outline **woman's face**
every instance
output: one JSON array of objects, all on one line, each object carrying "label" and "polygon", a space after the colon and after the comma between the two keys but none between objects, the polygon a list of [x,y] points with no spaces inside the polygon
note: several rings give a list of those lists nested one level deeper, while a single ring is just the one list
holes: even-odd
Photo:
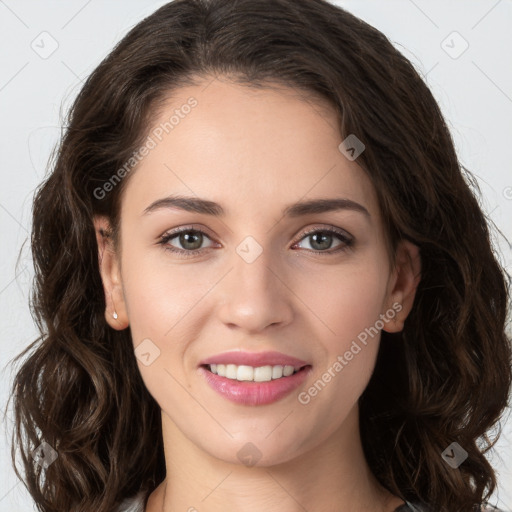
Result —
[{"label": "woman's face", "polygon": [[[198,447],[221,460],[241,463],[240,449],[254,450],[261,465],[288,461],[311,449],[340,429],[366,386],[374,368],[382,325],[388,331],[400,330],[407,307],[407,290],[399,271],[391,270],[375,192],[365,172],[341,152],[337,116],[326,104],[307,102],[292,89],[254,89],[218,80],[176,90],[148,132],[147,152],[131,175],[122,199],[120,263],[107,278],[118,320],[108,319],[114,328],[130,327],[140,372],[149,391],[178,430]],[[306,367],[296,374],[258,383],[242,379],[268,379],[280,361],[283,366]],[[213,375],[203,362],[220,354],[217,364],[228,363],[250,368],[228,367],[228,376]],[[165,199],[173,196],[217,203],[186,209]],[[336,207],[299,207],[318,200],[339,201]],[[276,359],[246,359],[269,351],[279,353]],[[229,359],[225,352],[243,353],[242,359]],[[285,356],[303,361],[286,365]],[[164,237],[186,227],[184,234]]]}]

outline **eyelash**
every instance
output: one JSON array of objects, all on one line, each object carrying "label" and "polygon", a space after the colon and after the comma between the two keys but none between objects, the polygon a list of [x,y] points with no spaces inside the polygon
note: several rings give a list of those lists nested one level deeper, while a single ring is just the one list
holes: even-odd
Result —
[{"label": "eyelash", "polygon": [[[307,251],[322,255],[333,255],[343,251],[345,251],[353,245],[354,240],[344,232],[336,228],[330,227],[325,228],[314,228],[302,233],[300,238],[293,244],[295,245],[311,234],[318,233],[327,233],[337,235],[338,239],[343,243],[334,250],[329,249],[325,251],[305,249]],[[182,249],[178,249],[172,246],[167,245],[169,241],[177,237],[182,233],[198,233],[210,238],[207,233],[200,229],[194,228],[191,226],[186,226],[162,235],[158,243],[163,246],[164,250],[167,250],[184,258],[193,257],[204,251],[204,249],[186,250]]]}]

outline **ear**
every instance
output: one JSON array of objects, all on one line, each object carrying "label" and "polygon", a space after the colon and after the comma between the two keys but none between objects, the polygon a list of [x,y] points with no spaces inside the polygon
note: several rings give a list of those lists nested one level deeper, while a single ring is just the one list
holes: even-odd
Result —
[{"label": "ear", "polygon": [[[98,248],[99,267],[104,289],[106,306],[105,317],[108,324],[113,328],[117,330],[125,329],[129,324],[122,286],[119,258],[115,251],[111,233],[110,224],[107,217],[101,216],[95,216],[93,220]],[[114,319],[114,313],[118,315]]]},{"label": "ear", "polygon": [[405,240],[401,240],[398,245],[396,253],[395,264],[395,268],[390,278],[388,288],[387,307],[397,312],[395,316],[391,321],[387,322],[383,330],[390,332],[399,332],[403,330],[404,323],[412,308],[417,288],[421,278],[421,260],[419,248],[411,242]]}]

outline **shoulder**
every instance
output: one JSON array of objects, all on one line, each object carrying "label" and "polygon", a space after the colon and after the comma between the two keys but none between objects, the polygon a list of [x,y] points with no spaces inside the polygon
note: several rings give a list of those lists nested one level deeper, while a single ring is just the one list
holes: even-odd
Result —
[{"label": "shoulder", "polygon": [[121,503],[119,507],[115,512],[144,512],[145,504],[145,496],[143,492],[141,492],[136,495],[132,497],[126,499]]},{"label": "shoulder", "polygon": [[429,512],[425,506],[411,502],[406,501],[405,504],[402,505],[397,508],[396,508],[394,512]]},{"label": "shoulder", "polygon": [[[405,504],[397,508],[394,512],[434,512],[428,506],[413,502],[406,502]],[[487,504],[482,504],[478,512],[506,512],[502,510],[497,508],[496,508],[491,505]]]}]

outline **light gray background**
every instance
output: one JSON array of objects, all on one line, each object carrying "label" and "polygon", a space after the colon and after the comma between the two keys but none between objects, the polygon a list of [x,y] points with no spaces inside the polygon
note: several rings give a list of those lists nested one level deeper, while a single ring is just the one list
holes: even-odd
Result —
[{"label": "light gray background", "polygon": [[[1,228],[0,263],[0,374],[1,378],[0,403],[4,409],[13,373],[7,362],[36,337],[36,331],[27,306],[32,275],[31,261],[27,242],[17,267],[16,262],[20,248],[30,233],[30,210],[34,189],[42,181],[48,156],[60,133],[61,114],[69,107],[84,79],[130,28],[165,2],[146,0],[72,0],[66,1],[16,0],[0,0],[0,224]],[[512,241],[512,4],[509,0],[448,1],[404,0],[346,0],[336,2],[384,32],[397,47],[407,56],[426,79],[442,109],[452,132],[462,163],[477,175],[482,192],[482,206],[506,237]],[[0,511],[13,512],[33,510],[30,498],[10,467],[9,442],[13,421],[8,417],[1,423],[0,458]],[[504,432],[489,460],[498,468],[500,485],[493,502],[505,510],[512,512],[512,420],[506,416]],[[512,258],[510,247],[500,239],[496,239],[502,260],[510,273]]]}]

